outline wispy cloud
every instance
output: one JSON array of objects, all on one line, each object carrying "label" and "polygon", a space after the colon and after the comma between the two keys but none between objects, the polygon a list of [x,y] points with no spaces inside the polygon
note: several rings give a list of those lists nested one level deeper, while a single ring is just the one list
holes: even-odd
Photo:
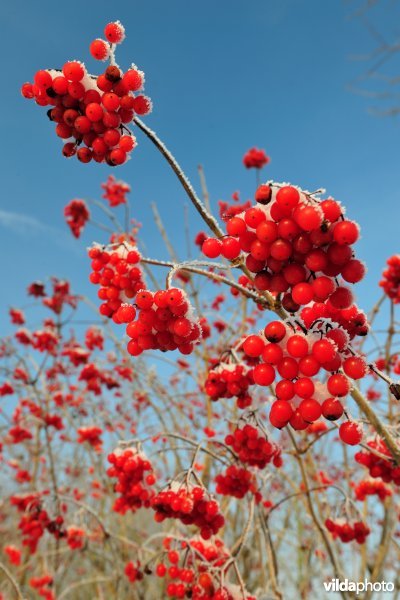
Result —
[{"label": "wispy cloud", "polygon": [[51,238],[57,244],[79,253],[79,246],[67,233],[49,225],[43,223],[34,217],[29,215],[2,210],[0,208],[0,226],[13,232],[19,235],[27,236],[28,235],[45,235]]}]

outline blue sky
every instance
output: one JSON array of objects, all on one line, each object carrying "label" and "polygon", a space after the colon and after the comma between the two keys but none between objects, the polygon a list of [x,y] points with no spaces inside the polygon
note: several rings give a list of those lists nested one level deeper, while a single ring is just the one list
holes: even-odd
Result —
[{"label": "blue sky", "polygon": [[[115,170],[96,164],[85,165],[61,157],[61,144],[45,114],[46,110],[20,97],[20,84],[31,79],[38,68],[59,67],[68,59],[82,59],[92,73],[102,67],[88,55],[91,40],[102,35],[104,24],[119,18],[127,29],[127,37],[116,58],[122,68],[135,61],[146,73],[146,91],[154,100],[154,112],[145,120],[170,147],[197,188],[198,184],[196,166],[203,163],[213,204],[239,189],[243,200],[253,195],[255,175],[242,167],[241,156],[250,146],[264,147],[272,159],[264,177],[296,183],[311,190],[321,186],[347,206],[349,216],[359,220],[363,234],[357,252],[369,265],[368,278],[358,288],[359,304],[368,309],[379,293],[376,283],[387,256],[399,252],[399,120],[374,117],[367,112],[371,100],[348,91],[348,85],[366,67],[349,56],[370,51],[376,44],[360,21],[348,18],[357,3],[284,0],[229,0],[120,2],[112,3],[101,0],[84,4],[71,0],[65,6],[45,0],[37,3],[16,1],[2,5],[2,42],[7,51],[3,59],[4,104],[0,117],[2,135],[1,162],[3,172],[0,211],[1,245],[0,266],[5,282],[2,289],[0,323],[8,329],[3,315],[10,305],[24,305],[26,284],[53,275],[70,279],[75,290],[95,298],[95,290],[87,283],[88,267],[84,248],[94,240],[104,241],[104,234],[89,230],[80,243],[72,239],[63,221],[62,208],[71,198],[100,197],[100,184],[111,173],[131,183],[132,215],[144,224],[143,235],[150,256],[166,256],[150,214],[149,201],[155,201],[181,255],[185,256],[183,227],[179,227],[186,199],[175,178],[156,151],[139,132],[139,145],[128,164]],[[396,20],[390,3],[382,2],[377,16],[380,27],[390,35]],[[196,215],[189,210],[192,237],[199,227]]]}]

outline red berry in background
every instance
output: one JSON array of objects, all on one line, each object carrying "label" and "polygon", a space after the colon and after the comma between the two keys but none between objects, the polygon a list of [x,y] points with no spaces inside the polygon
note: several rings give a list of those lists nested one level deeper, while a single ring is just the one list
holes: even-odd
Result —
[{"label": "red berry in background", "polygon": [[118,21],[109,23],[105,26],[104,33],[105,36],[108,41],[113,44],[119,44],[124,40],[125,36],[125,30],[122,24]]},{"label": "red berry in background", "polygon": [[353,421],[347,421],[342,423],[339,429],[339,435],[341,440],[345,443],[349,445],[355,445],[359,444],[362,440],[363,436],[363,429],[361,423],[357,423]]}]

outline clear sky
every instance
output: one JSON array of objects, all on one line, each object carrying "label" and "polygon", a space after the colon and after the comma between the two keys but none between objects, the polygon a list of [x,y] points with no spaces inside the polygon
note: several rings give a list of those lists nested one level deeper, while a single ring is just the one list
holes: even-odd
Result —
[{"label": "clear sky", "polygon": [[[128,164],[113,170],[95,163],[87,165],[61,157],[61,144],[42,108],[20,97],[20,84],[31,79],[38,68],[59,67],[68,59],[82,59],[92,73],[102,67],[89,56],[89,42],[102,34],[104,23],[120,18],[128,33],[116,59],[123,68],[134,62],[146,72],[146,91],[154,100],[154,112],[145,120],[167,143],[198,188],[196,165],[204,164],[213,204],[239,189],[243,200],[254,192],[254,172],[245,171],[240,160],[250,146],[263,147],[272,158],[264,177],[296,183],[310,190],[322,186],[347,206],[348,214],[360,222],[363,234],[357,253],[369,263],[369,276],[359,288],[359,304],[368,309],[379,293],[376,283],[387,256],[400,251],[399,221],[399,120],[371,116],[368,112],[369,99],[349,92],[348,85],[366,66],[350,59],[350,55],[372,51],[375,41],[358,20],[348,18],[356,3],[330,0],[201,0],[148,0],[144,2],[80,2],[73,0],[62,4],[45,0],[34,2],[17,0],[2,4],[3,83],[1,121],[2,182],[0,213],[1,246],[0,267],[3,277],[0,323],[4,325],[4,313],[10,305],[23,305],[27,283],[53,275],[70,279],[75,290],[95,297],[95,290],[87,283],[88,265],[83,248],[94,240],[104,241],[104,234],[88,230],[82,242],[74,242],[63,222],[63,207],[71,198],[100,197],[100,184],[112,172],[132,185],[133,215],[144,224],[143,234],[149,255],[161,257],[165,254],[151,217],[149,202],[155,200],[170,232],[184,257],[184,234],[180,224],[186,199],[176,180],[154,148],[138,133],[139,145]],[[382,0],[379,17],[381,27],[388,33],[395,27],[394,9]],[[190,211],[191,233],[193,237],[198,227],[195,215]]]}]

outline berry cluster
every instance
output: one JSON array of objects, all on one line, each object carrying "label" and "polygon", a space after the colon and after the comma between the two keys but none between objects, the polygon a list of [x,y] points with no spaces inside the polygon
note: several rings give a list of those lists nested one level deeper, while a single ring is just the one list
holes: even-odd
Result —
[{"label": "berry cluster", "polygon": [[343,328],[348,334],[351,340],[356,336],[366,336],[369,329],[367,318],[364,312],[358,308],[356,304],[352,304],[349,308],[341,309],[334,308],[330,303],[316,302],[302,309],[300,315],[305,325],[309,330],[316,321],[323,319],[328,319]]},{"label": "berry cluster", "polygon": [[113,510],[124,515],[129,509],[133,512],[144,506],[149,507],[154,496],[154,490],[150,487],[155,484],[156,479],[150,462],[144,454],[134,447],[123,449],[118,449],[108,455],[108,461],[112,465],[107,471],[107,476],[118,479],[113,490],[121,496],[115,501]]},{"label": "berry cluster", "polygon": [[[113,49],[113,44],[121,42],[123,38],[122,27],[119,23],[109,23],[105,29],[105,34],[110,44],[102,40],[95,40],[91,45],[90,50],[93,57],[102,60],[110,59],[110,65],[97,78],[88,74],[84,64],[78,61],[71,61],[64,64],[62,70],[40,70],[35,73],[33,83],[24,83],[21,89],[22,95],[28,99],[34,99],[39,106],[51,106],[47,113],[50,120],[56,123],[56,135],[66,141],[62,151],[64,156],[68,158],[76,155],[81,162],[87,163],[93,160],[99,163],[104,162],[113,167],[125,163],[136,144],[136,140],[126,125],[134,119],[135,114],[140,115],[148,114],[152,107],[150,99],[142,94],[137,94],[143,87],[145,74],[134,65],[124,73],[115,65]],[[119,39],[115,42],[110,42],[110,37]],[[108,33],[112,30],[116,33],[111,36]]]},{"label": "berry cluster", "polygon": [[78,199],[73,199],[65,206],[64,211],[64,215],[67,223],[70,228],[72,233],[74,237],[79,238],[82,232],[82,231],[90,217],[90,213],[86,203],[82,200]]},{"label": "berry cluster", "polygon": [[354,490],[356,499],[360,501],[364,501],[367,496],[373,495],[377,495],[381,501],[384,501],[387,497],[392,495],[392,491],[382,480],[376,479],[367,479],[360,481]]},{"label": "berry cluster", "polygon": [[270,162],[270,158],[266,154],[264,150],[253,147],[248,150],[243,157],[243,164],[247,169],[252,168],[260,169]]},{"label": "berry cluster", "polygon": [[189,355],[193,350],[194,344],[200,340],[202,335],[202,329],[199,322],[194,316],[190,302],[185,292],[178,288],[171,288],[164,290],[160,290],[154,293],[146,290],[141,290],[136,294],[135,303],[137,309],[137,317],[135,321],[136,311],[131,307],[121,307],[116,314],[116,318],[123,322],[128,322],[126,333],[131,338],[127,346],[128,352],[134,356],[140,355],[144,350],[153,349],[158,349],[164,352],[178,349],[182,354]]},{"label": "berry cluster", "polygon": [[363,450],[355,454],[355,460],[360,464],[368,468],[369,474],[372,478],[381,478],[385,483],[389,483],[393,482],[395,485],[400,486],[400,468],[392,460],[391,454],[383,440],[377,438],[367,442],[367,446],[381,455],[387,456],[387,460],[381,456],[379,456],[373,452],[370,452]]},{"label": "berry cluster", "polygon": [[248,423],[241,427],[239,425],[232,434],[228,434],[225,439],[225,443],[233,449],[237,454],[239,459],[242,463],[262,469],[272,461],[275,466],[281,466],[281,459],[280,450],[278,446],[268,440],[265,432],[258,426],[254,426]]},{"label": "berry cluster", "polygon": [[250,405],[252,400],[248,393],[248,388],[255,383],[252,377],[252,369],[244,364],[237,364],[221,363],[209,371],[204,387],[206,393],[214,402],[221,398],[228,398],[237,397],[237,404],[239,408],[244,408]]},{"label": "berry cluster", "polygon": [[[166,578],[166,594],[168,598],[191,598],[195,600],[235,600],[239,597],[243,600],[254,600],[254,596],[249,596],[246,591],[226,581],[221,588],[221,569],[229,558],[229,553],[222,541],[217,538],[213,541],[205,542],[197,538],[193,538],[187,542],[182,542],[180,546],[175,545],[176,550],[172,547],[171,538],[166,538],[163,543],[165,550],[165,560],[156,566],[156,576]],[[179,566],[179,562],[183,562],[183,567]]]},{"label": "berry cluster", "polygon": [[[279,375],[282,379],[276,383],[275,390],[276,400],[272,405],[270,413],[270,421],[274,427],[281,428],[290,423],[294,429],[306,429],[310,423],[317,421],[322,415],[329,420],[335,420],[341,417],[344,411],[339,398],[343,398],[349,393],[351,386],[350,378],[356,380],[360,379],[366,375],[368,369],[365,361],[362,357],[351,354],[348,348],[349,337],[341,327],[334,327],[332,323],[321,319],[312,330],[306,330],[299,321],[272,321],[265,328],[261,334],[248,336],[243,343],[243,350],[248,356],[261,359],[252,371],[255,383],[261,386],[271,386]],[[322,370],[330,373],[325,384],[314,378]],[[341,367],[345,373],[337,372]]]},{"label": "berry cluster", "polygon": [[387,260],[387,268],[383,271],[381,280],[379,283],[380,287],[382,287],[386,295],[396,304],[400,302],[400,255],[394,255]]},{"label": "berry cluster", "polygon": [[40,540],[46,530],[57,539],[59,539],[66,536],[66,532],[63,526],[63,518],[58,515],[55,519],[51,519],[47,512],[43,507],[39,497],[33,494],[28,494],[21,496],[11,496],[11,504],[17,507],[18,511],[23,513],[17,528],[21,531],[23,538],[22,544],[29,548],[31,554],[35,553]]},{"label": "berry cluster", "polygon": [[195,525],[200,528],[200,534],[203,539],[208,539],[220,529],[224,524],[224,519],[217,501],[213,499],[204,488],[197,485],[195,486],[188,482],[184,484],[180,484],[176,482],[171,482],[166,490],[160,491],[152,501],[152,507],[155,511],[155,520],[160,523],[167,518],[179,519],[185,525]]},{"label": "berry cluster", "polygon": [[216,491],[218,494],[230,496],[240,499],[244,497],[249,492],[256,494],[257,492],[257,486],[254,474],[249,471],[248,469],[231,465],[224,472],[217,475],[215,479],[216,485]]},{"label": "berry cluster", "polygon": [[339,538],[343,543],[348,543],[354,540],[359,544],[365,543],[367,536],[371,533],[369,528],[363,521],[356,521],[352,523],[348,523],[345,519],[338,519],[334,521],[328,518],[325,522],[325,526],[332,535],[334,539]]},{"label": "berry cluster", "polygon": [[163,543],[165,551],[165,557],[162,562],[158,562],[155,572],[158,577],[166,579],[166,593],[168,597],[181,598],[188,597],[203,600],[219,598],[227,599],[227,594],[214,596],[223,590],[216,592],[218,585],[213,579],[216,573],[216,568],[223,566],[229,558],[229,554],[223,542],[218,538],[206,542],[196,537],[187,542],[183,541],[178,545],[170,538],[164,538]]},{"label": "berry cluster", "polygon": [[[140,259],[140,255],[136,247],[127,242],[104,248],[98,245],[95,245],[89,249],[88,254],[92,261],[91,264],[92,272],[90,275],[90,282],[101,287],[98,292],[98,296],[103,302],[99,308],[100,314],[109,317],[113,317],[122,304],[128,302],[134,297],[137,292],[145,287],[142,272],[139,266]],[[135,313],[134,308],[132,312],[134,319]],[[118,318],[117,322],[121,322]]]},{"label": "berry cluster", "polygon": [[140,562],[134,563],[130,560],[126,565],[124,570],[125,574],[131,583],[142,580],[144,575],[143,576],[143,572],[140,567]]},{"label": "berry cluster", "polygon": [[257,289],[283,295],[282,304],[291,313],[297,312],[299,308],[313,301],[320,302],[328,301],[334,309],[350,308],[354,299],[349,288],[337,281],[339,276],[347,283],[357,283],[364,277],[365,269],[363,263],[353,257],[352,245],[358,240],[359,232],[357,223],[345,219],[340,204],[332,199],[320,201],[314,196],[289,185],[272,184],[259,186],[256,195],[257,205],[228,220],[227,227],[228,236],[221,239],[207,238],[202,245],[203,254],[212,259],[221,255],[229,260],[235,260],[243,252],[247,268],[255,275],[254,283]]}]

